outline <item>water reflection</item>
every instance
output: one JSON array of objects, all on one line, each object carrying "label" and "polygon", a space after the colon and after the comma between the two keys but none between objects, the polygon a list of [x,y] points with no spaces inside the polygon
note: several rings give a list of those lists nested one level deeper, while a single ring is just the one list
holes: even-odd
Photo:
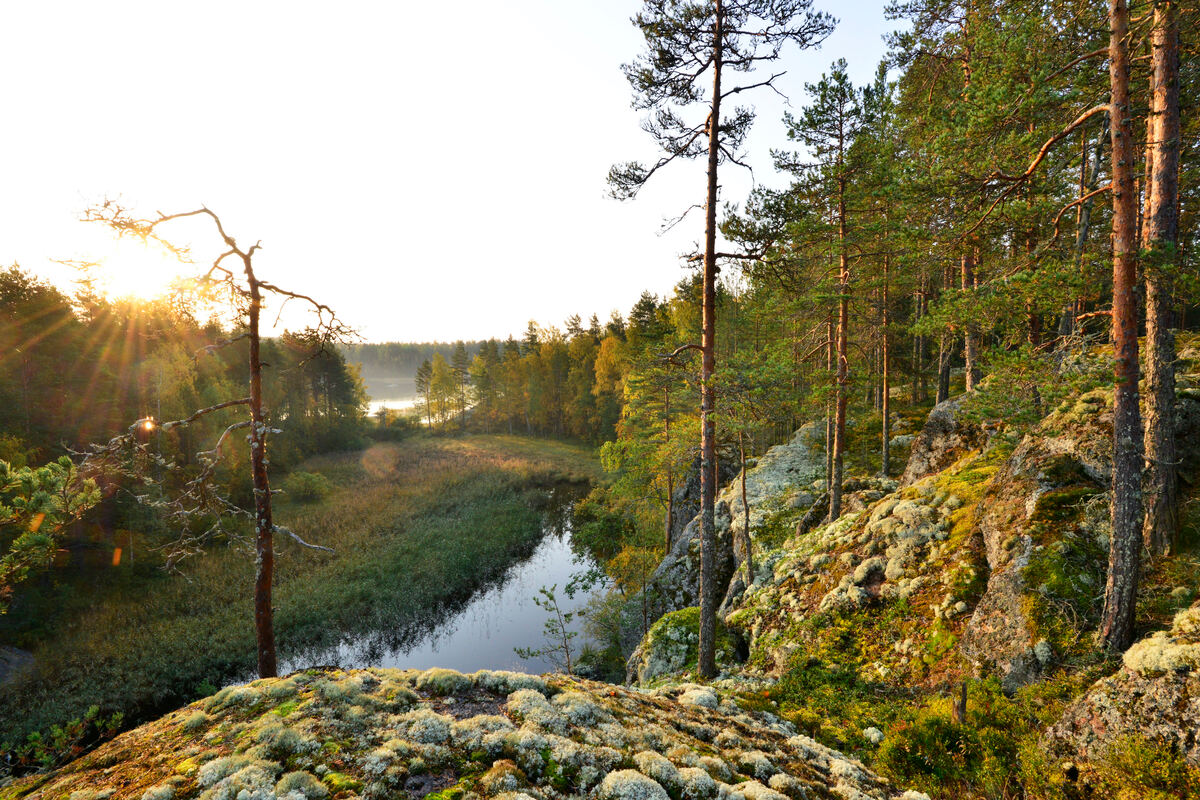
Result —
[{"label": "water reflection", "polygon": [[[596,567],[592,559],[575,553],[571,547],[571,506],[575,496],[570,492],[554,492],[543,513],[543,536],[528,555],[517,560],[498,580],[462,600],[434,610],[400,626],[384,625],[368,632],[346,636],[336,647],[307,651],[282,661],[281,674],[315,665],[329,665],[350,668],[369,666],[424,669],[437,666],[468,672],[480,669],[510,669],[540,673],[557,668],[548,658],[521,659],[513,652],[515,647],[540,648],[545,644],[543,627],[548,613],[533,602],[539,588],[557,584],[556,596],[563,611],[578,611],[600,588],[568,597],[566,587],[573,577]],[[572,643],[576,655],[582,644],[581,619],[577,616],[570,627],[581,633]]]}]

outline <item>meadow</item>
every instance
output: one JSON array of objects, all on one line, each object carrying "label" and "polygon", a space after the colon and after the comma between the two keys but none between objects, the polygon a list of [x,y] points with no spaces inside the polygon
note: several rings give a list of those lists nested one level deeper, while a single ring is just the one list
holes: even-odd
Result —
[{"label": "meadow", "polygon": [[[479,435],[459,438],[418,438],[309,459],[298,470],[323,476],[329,488],[306,500],[283,493],[277,500],[276,518],[307,541],[334,548],[334,554],[304,549],[284,538],[277,539],[276,632],[282,660],[307,648],[329,647],[347,632],[370,630],[372,626],[417,621],[442,605],[467,598],[475,588],[497,577],[518,556],[529,551],[541,535],[541,506],[548,488],[566,483],[585,485],[597,479],[599,468],[588,449],[555,441]],[[4,639],[33,652],[34,666],[0,688],[0,742],[7,753],[30,734],[84,715],[89,707],[98,706],[103,714],[123,712],[125,726],[157,715],[254,671],[254,639],[251,596],[253,553],[226,542],[183,564],[181,576],[164,573],[144,537],[134,536],[134,566],[46,576],[24,607],[24,616],[38,621],[35,628],[18,619],[0,619]]]}]

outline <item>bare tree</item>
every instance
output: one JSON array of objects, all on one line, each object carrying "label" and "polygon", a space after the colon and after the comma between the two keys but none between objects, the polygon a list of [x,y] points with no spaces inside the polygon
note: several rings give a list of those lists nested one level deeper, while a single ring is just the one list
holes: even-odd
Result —
[{"label": "bare tree", "polygon": [[[330,550],[305,542],[293,532],[274,523],[268,474],[267,435],[281,431],[269,427],[263,401],[260,321],[266,295],[280,298],[284,304],[297,299],[316,313],[316,323],[301,334],[315,356],[331,344],[354,335],[328,306],[309,297],[262,280],[256,273],[252,262],[262,243],[243,248],[225,229],[219,217],[207,208],[146,219],[136,218],[112,201],[86,212],[85,220],[106,224],[120,236],[130,236],[160,243],[181,260],[192,264],[190,251],[161,236],[160,228],[179,220],[195,217],[208,218],[214,225],[224,248],[196,281],[201,288],[226,292],[235,313],[244,322],[245,330],[227,340],[204,348],[209,354],[238,341],[248,342],[248,395],[200,409],[187,418],[163,423],[149,418],[135,422],[126,433],[95,449],[90,456],[94,463],[110,455],[133,450],[163,466],[174,467],[139,445],[138,430],[182,428],[221,410],[245,405],[249,417],[226,427],[212,449],[199,454],[200,471],[183,485],[182,491],[164,503],[180,531],[179,538],[168,546],[168,566],[174,566],[180,559],[202,551],[205,542],[216,532],[234,533],[223,523],[226,518],[253,518],[256,567],[254,602],[258,674],[263,678],[277,675],[272,594],[274,568],[274,534],[283,533],[307,548]],[[248,429],[254,502],[254,513],[240,507],[223,494],[214,481],[215,471],[227,439],[234,431]],[[212,523],[199,533],[191,532],[196,519],[209,518]]]}]

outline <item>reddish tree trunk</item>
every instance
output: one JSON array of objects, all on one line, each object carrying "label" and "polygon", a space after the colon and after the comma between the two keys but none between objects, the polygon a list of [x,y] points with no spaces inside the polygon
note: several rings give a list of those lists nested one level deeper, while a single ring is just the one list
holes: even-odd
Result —
[{"label": "reddish tree trunk", "polygon": [[[980,379],[980,374],[978,364],[978,354],[977,335],[969,325],[964,327],[964,361],[965,391],[974,391]],[[972,289],[974,285],[975,254],[973,249],[969,247],[962,255],[961,264],[961,287],[964,292]]]},{"label": "reddish tree trunk", "polygon": [[1111,91],[1113,288],[1112,328],[1115,368],[1112,528],[1104,605],[1099,632],[1100,643],[1111,652],[1122,652],[1132,641],[1139,571],[1142,525],[1141,475],[1143,435],[1139,407],[1138,382],[1139,377],[1137,315],[1135,301],[1137,240],[1137,198],[1133,168],[1135,157],[1129,94],[1128,9],[1124,0],[1109,0],[1110,41],[1109,50]]},{"label": "reddish tree trunk", "polygon": [[881,461],[881,475],[886,478],[890,468],[890,341],[889,284],[890,260],[889,255],[885,253],[883,261],[882,320],[883,333],[882,340],[882,394],[881,403],[882,425]]},{"label": "reddish tree trunk", "polygon": [[244,262],[251,295],[248,317],[251,427],[250,438],[252,475],[255,509],[256,570],[254,600],[258,672],[260,678],[277,676],[276,650],[273,624],[272,588],[273,582],[273,527],[270,489],[266,465],[266,440],[267,430],[262,399],[262,371],[259,328],[261,305],[260,288],[247,255]]},{"label": "reddish tree trunk", "polygon": [[1176,4],[1169,1],[1156,3],[1151,37],[1152,67],[1150,114],[1147,127],[1149,174],[1142,244],[1150,254],[1150,263],[1145,265],[1147,366],[1148,372],[1145,425],[1147,451],[1146,516],[1143,533],[1144,543],[1153,556],[1171,552],[1178,530],[1178,479],[1175,466],[1177,459],[1175,436],[1175,345],[1171,318],[1173,287],[1172,270],[1178,234],[1177,204],[1180,148],[1179,73],[1179,36]]},{"label": "reddish tree trunk", "polygon": [[846,239],[845,181],[843,176],[838,182],[839,287],[835,391],[835,415],[832,466],[833,472],[830,478],[830,501],[829,520],[835,520],[840,516],[841,510],[843,471],[846,431],[846,417],[849,386],[848,363],[849,287],[849,270]]}]

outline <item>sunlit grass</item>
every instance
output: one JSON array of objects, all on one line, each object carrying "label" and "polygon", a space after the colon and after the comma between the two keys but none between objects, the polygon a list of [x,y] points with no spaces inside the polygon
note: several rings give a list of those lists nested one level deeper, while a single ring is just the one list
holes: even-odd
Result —
[{"label": "sunlit grass", "polygon": [[[342,632],[417,617],[432,607],[464,595],[500,570],[540,534],[539,489],[561,481],[582,481],[597,478],[598,468],[586,449],[557,442],[493,436],[454,439],[421,438],[311,459],[299,468],[328,477],[333,490],[319,502],[302,503],[280,495],[275,517],[308,541],[335,548],[334,555],[303,549],[285,538],[277,542],[276,627],[281,658],[303,647],[330,646]],[[124,712],[132,721],[156,714],[255,668],[252,606],[253,556],[242,549],[219,545],[185,565],[185,578],[145,568],[156,558],[143,547],[135,555],[140,571],[113,570],[100,578],[67,579],[39,604],[54,618],[20,643],[34,650],[35,672],[0,689],[0,742],[79,715],[91,705]]]}]

